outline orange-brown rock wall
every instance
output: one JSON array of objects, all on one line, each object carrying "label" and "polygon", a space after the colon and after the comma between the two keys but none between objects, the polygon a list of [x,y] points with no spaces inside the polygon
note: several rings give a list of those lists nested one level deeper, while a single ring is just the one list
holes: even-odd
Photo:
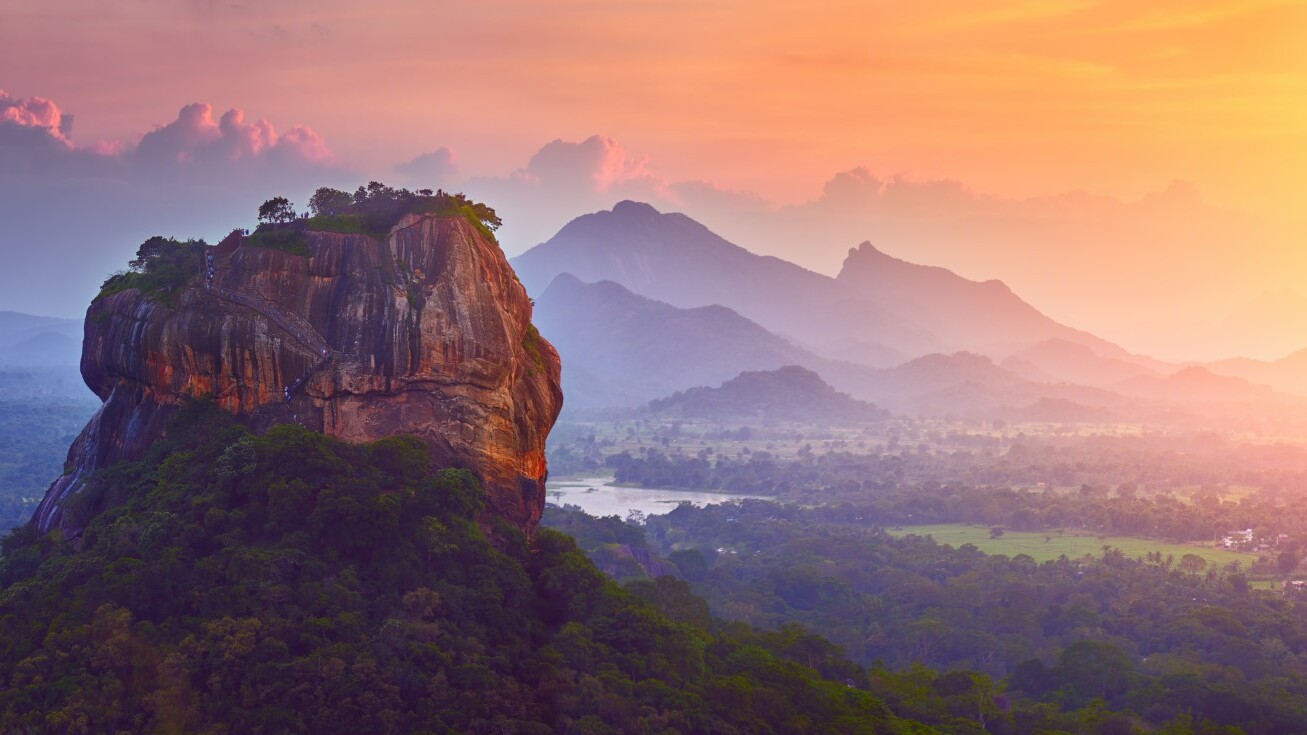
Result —
[{"label": "orange-brown rock wall", "polygon": [[218,255],[212,289],[199,274],[167,303],[154,302],[131,290],[98,299],[88,308],[82,363],[84,380],[106,403],[70,450],[71,471],[52,486],[33,521],[43,528],[70,526],[60,507],[99,467],[140,456],[159,435],[169,416],[189,398],[209,397],[258,429],[289,420],[349,441],[367,441],[399,433],[419,435],[430,447],[438,465],[470,468],[486,485],[489,509],[529,532],[538,521],[544,504],[544,441],[561,408],[558,354],[530,328],[531,303],[499,247],[462,219],[410,214],[382,242],[365,236],[311,232],[308,257],[246,245]]}]

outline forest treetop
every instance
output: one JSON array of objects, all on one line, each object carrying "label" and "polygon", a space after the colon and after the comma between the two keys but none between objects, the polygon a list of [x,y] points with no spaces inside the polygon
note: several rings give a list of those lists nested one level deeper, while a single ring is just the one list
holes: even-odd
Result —
[{"label": "forest treetop", "polygon": [[264,202],[258,212],[261,230],[287,226],[303,221],[307,229],[384,237],[391,227],[408,214],[432,213],[441,216],[463,216],[486,237],[494,240],[493,232],[503,223],[494,209],[487,205],[473,200],[461,193],[450,193],[442,190],[395,188],[376,181],[360,186],[352,193],[328,187],[319,187],[308,201],[308,212],[296,218],[294,204],[284,196],[274,197]]}]

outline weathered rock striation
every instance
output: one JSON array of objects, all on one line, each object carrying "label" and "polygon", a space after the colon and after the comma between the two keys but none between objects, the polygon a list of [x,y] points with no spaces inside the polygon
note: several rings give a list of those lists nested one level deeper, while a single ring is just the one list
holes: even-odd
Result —
[{"label": "weathered rock striation", "polygon": [[68,472],[51,486],[32,520],[41,529],[81,530],[67,505],[102,467],[139,457],[161,435],[169,417],[190,399],[208,397],[258,430],[289,421],[348,441],[368,441],[400,433],[415,434],[428,444],[438,465],[472,469],[487,489],[488,510],[529,533],[538,522],[545,501],[545,440],[561,408],[560,363],[556,351],[531,326],[532,304],[499,247],[465,219],[424,214],[405,216],[382,242],[368,236],[309,231],[307,257],[269,248],[236,245],[216,249],[211,283],[199,272],[168,305],[129,290],[99,298],[87,310],[81,369],[85,381],[105,402],[69,450]]}]

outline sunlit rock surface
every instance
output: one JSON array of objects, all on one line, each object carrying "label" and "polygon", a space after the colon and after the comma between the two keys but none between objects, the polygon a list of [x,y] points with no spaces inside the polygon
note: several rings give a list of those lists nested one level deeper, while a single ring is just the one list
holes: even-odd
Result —
[{"label": "sunlit rock surface", "polygon": [[531,303],[499,247],[462,218],[410,214],[393,228],[384,243],[363,235],[309,232],[309,257],[227,241],[215,251],[212,284],[199,272],[167,305],[130,290],[97,299],[87,311],[81,369],[85,381],[105,402],[70,449],[67,473],[52,485],[32,520],[39,528],[78,532],[78,520],[64,510],[98,468],[140,456],[162,433],[168,418],[190,398],[209,397],[258,429],[289,421],[348,441],[367,441],[404,432],[423,438],[439,465],[470,468],[487,487],[489,510],[529,533],[538,521],[545,501],[545,439],[562,405],[558,354],[531,326]]}]

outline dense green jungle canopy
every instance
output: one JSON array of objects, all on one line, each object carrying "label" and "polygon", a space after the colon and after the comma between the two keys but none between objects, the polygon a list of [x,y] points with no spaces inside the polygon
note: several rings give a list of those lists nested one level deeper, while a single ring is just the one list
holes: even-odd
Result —
[{"label": "dense green jungle canopy", "polygon": [[23,527],[5,539],[0,567],[0,731],[55,733],[454,733],[914,732],[865,689],[865,675],[830,646],[795,630],[770,633],[716,623],[682,582],[667,578],[624,591],[598,571],[562,534],[543,529],[531,543],[507,526],[495,525],[489,537],[478,521],[483,494],[470,474],[455,470],[431,471],[423,444],[400,436],[365,446],[343,444],[294,426],[281,426],[260,438],[211,405],[197,404],[184,411],[146,459],[108,469],[80,502],[107,504],[77,541]]}]

